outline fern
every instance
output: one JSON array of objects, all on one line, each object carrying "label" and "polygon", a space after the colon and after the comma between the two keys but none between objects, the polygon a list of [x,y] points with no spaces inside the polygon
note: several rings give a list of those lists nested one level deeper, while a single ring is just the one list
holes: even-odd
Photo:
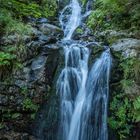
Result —
[{"label": "fern", "polygon": [[140,96],[138,97],[137,97],[133,103],[134,108],[133,115],[133,121],[138,122],[140,122]]}]

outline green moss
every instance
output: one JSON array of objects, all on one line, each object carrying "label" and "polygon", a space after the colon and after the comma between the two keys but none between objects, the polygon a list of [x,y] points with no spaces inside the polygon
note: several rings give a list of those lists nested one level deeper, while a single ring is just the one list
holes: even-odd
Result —
[{"label": "green moss", "polygon": [[16,119],[20,117],[22,115],[19,113],[15,113],[11,115],[12,120],[13,119]]},{"label": "green moss", "polygon": [[6,65],[10,65],[12,63],[9,63],[17,57],[13,54],[8,53],[0,52],[0,67]]},{"label": "green moss", "polygon": [[87,1],[88,0],[80,0],[82,4],[82,5],[86,5]]},{"label": "green moss", "polygon": [[82,34],[84,32],[81,28],[77,28],[76,31],[77,33]]},{"label": "green moss", "polygon": [[38,105],[34,104],[32,100],[29,98],[25,98],[23,102],[23,109],[26,110],[37,111],[38,109]]},{"label": "green moss", "polygon": [[0,125],[0,130],[4,128],[5,127],[4,123],[1,122]]}]

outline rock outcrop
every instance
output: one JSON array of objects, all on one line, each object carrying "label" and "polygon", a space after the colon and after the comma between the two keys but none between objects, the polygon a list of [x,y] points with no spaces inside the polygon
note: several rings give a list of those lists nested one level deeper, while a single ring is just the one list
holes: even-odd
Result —
[{"label": "rock outcrop", "polygon": [[[57,26],[42,22],[34,25],[33,24],[31,36],[23,36],[25,47],[26,52],[22,55],[22,68],[18,69],[13,69],[8,77],[4,78],[0,83],[0,106],[2,122],[0,125],[0,139],[5,140],[24,140],[28,139],[33,140],[37,140],[32,136],[31,128],[31,124],[32,124],[37,112],[42,104],[48,99],[46,97],[50,96],[51,87],[53,83],[54,77],[55,76],[59,61],[59,48],[57,44],[54,44],[60,39],[63,34],[62,30]],[[7,37],[3,37],[1,41],[1,45],[14,45],[18,40],[17,35],[10,35]]]}]

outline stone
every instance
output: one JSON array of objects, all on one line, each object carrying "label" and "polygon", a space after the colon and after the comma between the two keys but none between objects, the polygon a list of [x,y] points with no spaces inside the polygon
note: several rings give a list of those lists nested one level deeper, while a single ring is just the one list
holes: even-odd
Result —
[{"label": "stone", "polygon": [[134,83],[130,86],[125,87],[125,93],[129,95],[131,97],[135,97],[133,98],[140,96],[140,85],[138,85],[135,83]]},{"label": "stone", "polygon": [[16,34],[11,35],[2,37],[1,41],[0,39],[0,44],[3,45],[11,45],[16,44],[19,40],[18,35]]},{"label": "stone", "polygon": [[42,44],[46,44],[55,43],[57,42],[57,38],[53,36],[48,36],[50,35],[47,36],[43,34],[42,33],[39,37],[39,41],[41,42],[45,42]]},{"label": "stone", "polygon": [[114,51],[118,51],[121,52],[125,59],[126,58],[130,58],[135,57],[139,58],[140,56],[140,40],[131,38],[123,38],[125,39],[120,39],[114,43],[113,43],[111,47]]},{"label": "stone", "polygon": [[62,35],[63,33],[63,31],[58,27],[54,25],[46,23],[42,23],[44,24],[39,25],[39,30],[45,34],[46,35],[53,35],[51,36],[55,35],[56,38],[58,35]]},{"label": "stone", "polygon": [[25,80],[21,80],[19,79],[15,81],[15,85],[21,88],[27,86],[27,82]]},{"label": "stone", "polygon": [[28,134],[29,133],[23,133],[11,131],[7,132],[4,133],[4,131],[1,136],[0,134],[0,140],[39,140],[33,136]]},{"label": "stone", "polygon": [[37,21],[37,23],[47,23],[48,21],[48,19],[44,18],[39,18]]},{"label": "stone", "polygon": [[0,93],[0,105],[8,105],[8,96],[2,95]]},{"label": "stone", "polygon": [[31,68],[32,70],[36,70],[41,68],[44,67],[46,61],[46,57],[44,56],[39,56],[39,57],[35,59],[32,63]]},{"label": "stone", "polygon": [[31,80],[36,80],[41,78],[43,74],[45,67],[44,67],[46,63],[47,57],[45,56],[40,56],[36,58],[32,61],[31,68],[30,76]]}]

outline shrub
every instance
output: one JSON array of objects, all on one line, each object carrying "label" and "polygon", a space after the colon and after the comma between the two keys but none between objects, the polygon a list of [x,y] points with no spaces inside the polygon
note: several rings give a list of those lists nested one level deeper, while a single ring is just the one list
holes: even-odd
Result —
[{"label": "shrub", "polygon": [[7,10],[5,9],[1,9],[0,18],[0,24],[1,30],[1,34],[4,33],[8,35],[8,34],[15,33],[20,34],[18,35],[29,34],[31,31],[31,26],[28,25],[23,23],[23,22],[20,21],[12,17],[11,13]]},{"label": "shrub", "polygon": [[140,11],[139,13],[140,7],[140,2],[137,0],[122,0],[96,0],[95,4],[95,8],[94,8],[92,13],[90,17],[89,18],[87,24],[88,22],[89,27],[93,28],[94,29],[92,30],[101,28],[102,30],[110,28],[116,28],[127,29],[132,28],[139,29],[140,23]]},{"label": "shrub", "polygon": [[51,1],[53,0],[41,0],[41,2],[39,3],[35,2],[37,1],[31,0],[27,0],[23,1],[19,0],[1,0],[1,4],[0,7],[3,8],[4,8],[10,11],[15,17],[22,18],[27,17],[29,16],[38,18],[41,17],[50,17],[55,15],[57,11],[57,1],[55,0]]}]

